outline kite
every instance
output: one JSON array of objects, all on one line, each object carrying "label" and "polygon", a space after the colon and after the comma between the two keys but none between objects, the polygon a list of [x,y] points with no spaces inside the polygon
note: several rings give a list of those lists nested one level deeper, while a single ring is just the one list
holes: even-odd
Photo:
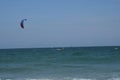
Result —
[{"label": "kite", "polygon": [[22,19],[20,25],[23,30],[24,28],[24,21],[27,21],[27,19],[23,19],[23,21]]}]

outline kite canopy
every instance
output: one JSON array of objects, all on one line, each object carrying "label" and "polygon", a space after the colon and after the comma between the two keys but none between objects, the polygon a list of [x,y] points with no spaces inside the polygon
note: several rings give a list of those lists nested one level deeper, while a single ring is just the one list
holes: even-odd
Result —
[{"label": "kite canopy", "polygon": [[24,28],[24,21],[27,21],[27,19],[23,19],[23,21],[22,19],[20,25],[23,30]]}]

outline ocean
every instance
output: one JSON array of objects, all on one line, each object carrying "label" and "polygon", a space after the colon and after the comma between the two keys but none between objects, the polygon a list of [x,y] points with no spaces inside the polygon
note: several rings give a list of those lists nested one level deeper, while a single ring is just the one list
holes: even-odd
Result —
[{"label": "ocean", "polygon": [[120,80],[120,47],[118,46],[113,46],[107,47],[73,47],[55,48],[32,48],[14,49],[0,49],[0,80]]}]

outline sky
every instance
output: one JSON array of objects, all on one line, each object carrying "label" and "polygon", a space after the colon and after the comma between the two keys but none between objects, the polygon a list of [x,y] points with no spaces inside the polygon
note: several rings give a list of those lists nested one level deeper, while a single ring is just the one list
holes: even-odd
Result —
[{"label": "sky", "polygon": [[[66,47],[97,46],[120,46],[120,0],[0,0],[0,48],[25,48],[54,47]],[[20,21],[23,19],[28,19],[24,23],[25,28],[23,30],[20,26]]]}]

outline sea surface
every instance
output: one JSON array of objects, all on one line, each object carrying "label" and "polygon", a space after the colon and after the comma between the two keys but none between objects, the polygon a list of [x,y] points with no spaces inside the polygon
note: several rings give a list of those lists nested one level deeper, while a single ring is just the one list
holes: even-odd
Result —
[{"label": "sea surface", "polygon": [[0,80],[120,80],[120,47],[118,46],[113,46],[109,47],[75,47],[57,48],[38,48],[12,49],[0,49]]}]

